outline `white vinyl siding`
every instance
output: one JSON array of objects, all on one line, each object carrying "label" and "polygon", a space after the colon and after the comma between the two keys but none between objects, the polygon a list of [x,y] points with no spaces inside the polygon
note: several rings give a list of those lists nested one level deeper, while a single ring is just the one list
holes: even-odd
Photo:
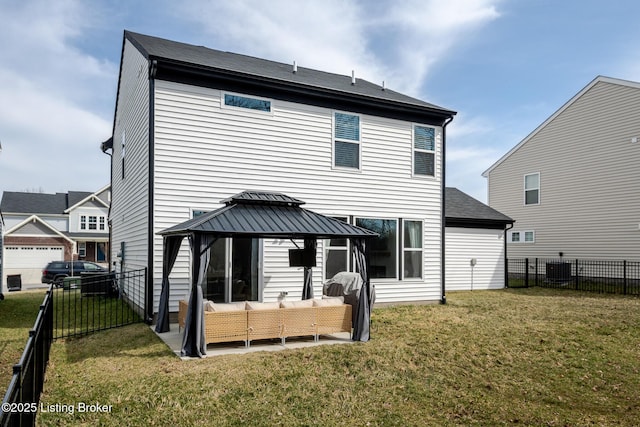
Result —
[{"label": "white vinyl siding", "polygon": [[[149,182],[149,89],[148,62],[129,42],[125,40],[118,100],[116,110],[112,167],[112,189],[113,197],[109,219],[112,224],[111,260],[119,261],[117,255],[121,247],[121,242],[126,242],[125,261],[125,269],[130,270],[147,267],[148,258]],[[122,179],[122,147],[120,143],[122,134],[126,134],[126,175]],[[144,300],[135,301],[140,307],[144,307]],[[117,269],[121,265],[117,262]],[[159,298],[159,291],[155,298]]]},{"label": "white vinyl siding", "polygon": [[[377,302],[432,300],[440,299],[440,251],[441,215],[440,150],[441,128],[436,128],[436,179],[428,182],[412,179],[412,123],[359,114],[362,150],[360,160],[361,172],[354,174],[352,170],[333,168],[334,112],[329,109],[276,100],[271,101],[272,115],[258,114],[238,108],[221,108],[221,91],[161,81],[157,81],[155,97],[155,233],[190,218],[192,208],[214,209],[220,206],[218,201],[248,189],[277,191],[306,201],[304,207],[331,216],[422,219],[424,226],[423,279],[401,282],[394,280],[376,283]],[[288,292],[288,299],[300,299],[304,271],[288,267],[288,249],[296,247],[288,240],[264,239],[264,301],[276,301],[282,291]],[[188,292],[189,261],[186,241],[172,274],[171,311],[177,310],[177,301]],[[162,239],[157,235],[154,240],[154,257],[155,305],[160,293],[162,257]],[[322,292],[324,241],[318,241],[317,267],[313,269],[314,291],[317,296]]]},{"label": "white vinyl siding", "polygon": [[[632,142],[633,137],[640,136],[640,84],[617,84],[600,80],[571,102],[500,163],[488,172],[489,205],[516,220],[516,226],[522,230],[535,230],[535,245],[509,244],[508,257],[558,257],[560,251],[572,258],[640,260],[640,193],[637,186],[640,181],[640,144]],[[524,205],[522,175],[531,171],[539,171],[543,180],[542,204],[534,207]]]},{"label": "white vinyl siding", "polygon": [[[499,289],[504,287],[504,247],[503,230],[446,227],[445,235],[446,241],[445,246],[446,256],[445,273],[446,291],[492,289]],[[472,266],[472,259],[476,261]]]}]

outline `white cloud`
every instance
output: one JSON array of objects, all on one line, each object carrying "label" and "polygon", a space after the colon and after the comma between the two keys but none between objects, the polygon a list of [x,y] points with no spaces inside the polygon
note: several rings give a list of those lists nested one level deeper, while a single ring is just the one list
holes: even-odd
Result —
[{"label": "white cloud", "polygon": [[99,151],[98,144],[110,135],[111,119],[100,118],[95,111],[108,99],[112,99],[117,75],[117,66],[84,53],[73,45],[95,21],[91,5],[80,1],[55,1],[3,2],[0,20],[0,91],[0,137],[4,148],[0,156],[0,190],[19,190],[41,188],[45,191],[90,190],[99,188],[107,183],[109,178],[108,157]]},{"label": "white cloud", "polygon": [[348,75],[355,69],[357,76],[378,83],[384,80],[389,88],[419,97],[422,83],[430,68],[445,57],[450,49],[472,31],[499,16],[495,5],[501,0],[451,0],[447,2],[428,0],[381,1],[383,2],[327,0],[320,2],[277,0],[267,2],[256,0],[212,3],[202,0],[195,0],[186,8],[180,6],[180,10],[223,44],[241,52],[283,62],[296,61],[301,66]]}]

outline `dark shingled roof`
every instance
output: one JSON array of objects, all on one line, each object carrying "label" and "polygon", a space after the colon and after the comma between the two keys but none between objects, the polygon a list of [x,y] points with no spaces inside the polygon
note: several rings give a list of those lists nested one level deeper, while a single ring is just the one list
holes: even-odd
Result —
[{"label": "dark shingled roof", "polygon": [[125,38],[131,42],[148,59],[165,60],[185,66],[196,66],[204,70],[215,71],[253,78],[258,78],[266,84],[274,82],[291,86],[308,87],[334,92],[365,97],[378,102],[383,101],[406,104],[428,110],[446,116],[454,116],[455,112],[388,89],[360,78],[356,78],[356,84],[352,84],[351,76],[336,74],[297,66],[297,71],[293,73],[293,65],[258,58],[169,40],[137,33],[125,31]]},{"label": "dark shingled roof", "polygon": [[251,237],[288,238],[297,238],[314,237],[318,239],[340,237],[376,237],[377,233],[347,223],[300,207],[304,202],[279,193],[258,192],[253,191],[238,194],[224,201],[226,206],[207,213],[164,230],[158,234],[165,235],[187,235],[193,233],[213,234],[222,237],[240,236]]},{"label": "dark shingled roof", "polygon": [[485,226],[489,228],[496,227],[503,227],[507,224],[511,224],[516,221],[459,190],[457,188],[447,187],[445,195],[445,216],[446,226],[477,226],[481,228]]},{"label": "dark shingled roof", "polygon": [[12,192],[5,191],[0,202],[0,210],[4,213],[58,214],[63,214],[65,210],[92,194],[89,192],[76,192],[49,194],[41,193]]}]

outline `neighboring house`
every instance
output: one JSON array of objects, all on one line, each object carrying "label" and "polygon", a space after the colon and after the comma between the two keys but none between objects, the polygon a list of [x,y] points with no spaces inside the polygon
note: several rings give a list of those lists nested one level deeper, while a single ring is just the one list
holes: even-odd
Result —
[{"label": "neighboring house", "polygon": [[40,283],[41,272],[48,262],[58,260],[80,259],[97,262],[106,265],[108,252],[108,215],[110,192],[110,185],[94,193],[86,192],[74,192],[50,194],[19,192],[3,192],[0,208],[4,219],[3,244],[3,284],[7,275],[21,274],[22,283]]},{"label": "neighboring house", "polygon": [[[261,190],[281,193],[305,201],[308,209],[377,231],[381,236],[372,244],[371,275],[378,301],[443,300],[443,164],[446,126],[456,113],[360,79],[161,39],[125,31],[112,138],[103,143],[103,152],[112,149],[112,200],[111,209],[112,255],[120,269],[148,268],[146,300],[136,302],[150,318],[157,312],[161,286],[163,241],[158,232],[222,205],[222,200],[246,190]],[[246,298],[273,302],[287,293],[290,300],[302,297],[303,269],[289,267],[288,250],[296,246],[288,240],[236,238],[216,241],[204,298],[222,301]],[[323,281],[339,271],[353,269],[346,239],[318,242],[317,267],[313,269],[315,293],[320,295]],[[178,310],[178,301],[189,292],[189,258],[186,242],[171,275],[170,312]],[[238,297],[231,286],[241,280],[248,288]]]},{"label": "neighboring house", "polygon": [[488,180],[488,204],[518,221],[507,237],[509,257],[518,257],[612,259],[640,259],[640,144],[640,83],[604,77],[597,77],[483,174]]},{"label": "neighboring house", "polygon": [[513,224],[514,220],[455,188],[446,188],[445,208],[446,224],[445,239],[446,291],[493,289],[500,289],[505,287],[505,261],[506,257],[505,232]]}]

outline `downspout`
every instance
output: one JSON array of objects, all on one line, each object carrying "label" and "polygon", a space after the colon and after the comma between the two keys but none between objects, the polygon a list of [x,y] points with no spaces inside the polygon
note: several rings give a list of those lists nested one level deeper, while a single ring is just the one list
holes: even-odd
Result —
[{"label": "downspout", "polygon": [[453,120],[453,116],[450,116],[444,123],[442,127],[442,157],[441,196],[441,300],[441,304],[446,304],[445,273],[445,240],[446,224],[445,207],[446,171],[446,126]]},{"label": "downspout", "polygon": [[511,224],[507,224],[508,226],[509,227],[505,227],[504,232],[504,288],[508,288],[508,266],[507,245],[507,232],[515,226],[512,222]]},{"label": "downspout", "polygon": [[155,112],[155,81],[158,65],[158,61],[154,59],[149,61],[149,127],[148,131],[149,139],[149,178],[148,211],[148,245],[147,254],[148,258],[147,263],[147,286],[145,302],[145,322],[149,324],[153,323],[153,290],[154,271],[153,267],[154,259],[154,197],[154,174],[155,152],[154,130],[155,126],[154,122]]},{"label": "downspout", "polygon": [[106,151],[110,149],[113,151],[113,136],[111,138],[105,141],[101,145],[101,151],[105,154],[110,156],[110,187],[109,191],[111,196],[109,200],[108,219],[107,223],[109,233],[108,238],[107,261],[109,271],[111,271],[112,253],[112,222],[110,221],[111,215],[111,201],[113,198],[113,154]]}]

